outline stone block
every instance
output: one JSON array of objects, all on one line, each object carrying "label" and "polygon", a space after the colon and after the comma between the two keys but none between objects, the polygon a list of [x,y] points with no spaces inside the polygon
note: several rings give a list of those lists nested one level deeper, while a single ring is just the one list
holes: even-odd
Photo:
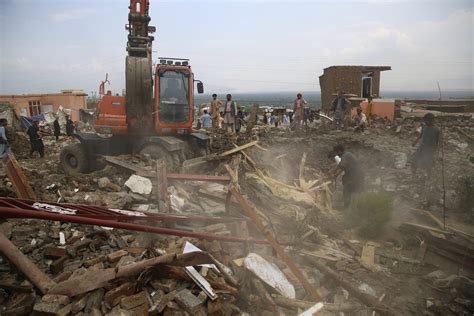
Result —
[{"label": "stone block", "polygon": [[121,250],[114,252],[107,255],[107,258],[109,262],[115,262],[119,261],[122,257],[127,255],[128,253],[128,252],[124,250]]},{"label": "stone block", "polygon": [[148,300],[145,291],[143,291],[136,294],[128,296],[122,298],[120,302],[120,306],[125,309],[130,310],[142,305],[148,304]]},{"label": "stone block", "polygon": [[45,294],[40,301],[35,304],[33,308],[33,312],[37,315],[54,316],[58,315],[59,311],[69,304],[69,299],[67,296],[59,295],[55,295]]},{"label": "stone block", "polygon": [[202,306],[202,302],[199,298],[194,295],[188,289],[184,289],[176,293],[175,301],[184,309],[188,312],[188,313],[193,314],[198,311],[201,307]]},{"label": "stone block", "polygon": [[125,283],[107,292],[104,296],[104,301],[110,306],[114,306],[118,304],[123,296],[127,296],[133,294],[134,292],[134,285],[131,283]]},{"label": "stone block", "polygon": [[45,258],[52,259],[57,259],[63,257],[67,253],[65,248],[55,247],[51,246],[47,246],[49,247],[46,247],[43,254]]}]

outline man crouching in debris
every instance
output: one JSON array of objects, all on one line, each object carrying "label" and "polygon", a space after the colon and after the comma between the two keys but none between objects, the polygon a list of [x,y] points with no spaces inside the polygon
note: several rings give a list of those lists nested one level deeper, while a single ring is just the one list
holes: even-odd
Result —
[{"label": "man crouching in debris", "polygon": [[329,175],[336,178],[344,171],[344,175],[342,179],[343,185],[343,192],[344,208],[350,207],[351,200],[354,194],[362,191],[364,184],[364,175],[361,169],[358,161],[356,157],[351,153],[345,151],[343,145],[336,145],[333,149],[331,155],[335,158],[337,165],[330,171]]},{"label": "man crouching in debris", "polygon": [[425,124],[422,128],[421,133],[418,138],[414,141],[413,146],[415,146],[421,138],[421,143],[411,158],[411,167],[412,173],[415,178],[417,171],[418,167],[419,168],[425,169],[429,177],[435,161],[435,156],[441,136],[441,132],[439,128],[434,125],[435,116],[431,113],[427,113],[423,118]]},{"label": "man crouching in debris", "polygon": [[363,113],[361,108],[357,108],[356,113],[353,117],[352,119],[354,127],[354,132],[364,132],[365,129],[367,125],[367,118],[365,114]]}]

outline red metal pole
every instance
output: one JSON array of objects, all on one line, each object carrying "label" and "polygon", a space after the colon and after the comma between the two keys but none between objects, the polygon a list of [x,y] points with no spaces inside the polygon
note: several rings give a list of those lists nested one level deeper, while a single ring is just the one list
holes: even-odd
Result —
[{"label": "red metal pole", "polygon": [[245,238],[230,236],[224,236],[199,232],[186,231],[175,229],[159,227],[155,227],[146,225],[119,222],[110,220],[95,219],[78,215],[70,215],[51,213],[6,207],[0,207],[0,217],[11,218],[29,218],[68,222],[80,224],[104,226],[122,229],[147,232],[184,237],[212,240],[218,240],[232,242],[248,242],[260,244],[265,244],[269,242],[250,238]]}]

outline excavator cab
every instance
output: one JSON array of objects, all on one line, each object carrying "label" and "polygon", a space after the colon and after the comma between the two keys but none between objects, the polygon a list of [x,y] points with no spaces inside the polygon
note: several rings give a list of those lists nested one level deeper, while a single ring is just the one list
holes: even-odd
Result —
[{"label": "excavator cab", "polygon": [[[182,135],[190,134],[192,130],[193,114],[193,95],[194,79],[192,71],[187,59],[166,59],[160,58],[160,64],[157,65],[155,73],[155,110],[156,116],[154,117],[155,123],[155,132],[162,135],[177,134]],[[202,83],[198,81],[198,94],[203,92]]]}]

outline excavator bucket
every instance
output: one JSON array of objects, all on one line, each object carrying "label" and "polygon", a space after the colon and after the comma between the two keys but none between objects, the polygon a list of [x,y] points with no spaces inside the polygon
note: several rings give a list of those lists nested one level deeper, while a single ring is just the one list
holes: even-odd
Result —
[{"label": "excavator bucket", "polygon": [[152,133],[153,127],[152,115],[153,111],[153,106],[152,97],[153,87],[151,59],[142,57],[126,56],[126,99],[125,103],[127,120],[130,134],[139,134],[143,135]]}]

